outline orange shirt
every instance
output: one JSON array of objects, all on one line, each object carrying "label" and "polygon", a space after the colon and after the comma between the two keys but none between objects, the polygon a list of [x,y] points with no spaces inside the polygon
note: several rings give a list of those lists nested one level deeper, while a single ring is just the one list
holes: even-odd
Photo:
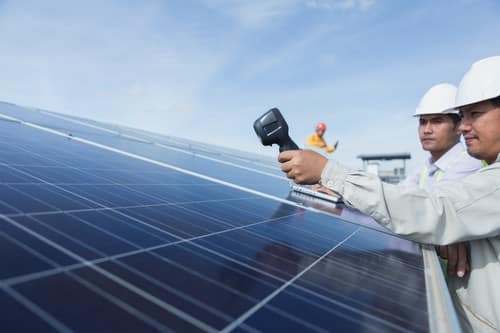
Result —
[{"label": "orange shirt", "polygon": [[316,133],[312,133],[307,139],[307,145],[316,147],[323,148],[329,153],[330,153],[334,152],[336,148],[333,146],[328,146],[323,138]]}]

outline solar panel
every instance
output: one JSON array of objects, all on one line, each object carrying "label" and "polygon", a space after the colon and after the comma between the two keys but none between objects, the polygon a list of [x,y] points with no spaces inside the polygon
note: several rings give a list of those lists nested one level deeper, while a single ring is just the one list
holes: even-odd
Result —
[{"label": "solar panel", "polygon": [[[429,328],[423,260],[419,245],[294,204],[288,198],[288,181],[251,170],[180,152],[79,124],[10,105],[0,105],[0,114],[29,122],[0,121],[0,245],[3,260],[0,264],[0,326],[3,331],[77,331],[274,332],[278,331],[319,332],[341,331],[426,332]],[[236,164],[234,156],[222,153],[217,157]],[[217,147],[205,147],[214,157]]]}]

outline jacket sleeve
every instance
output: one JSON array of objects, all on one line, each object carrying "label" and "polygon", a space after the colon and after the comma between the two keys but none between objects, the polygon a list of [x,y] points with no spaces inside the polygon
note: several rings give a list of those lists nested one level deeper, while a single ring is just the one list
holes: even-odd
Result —
[{"label": "jacket sleeve", "polygon": [[329,161],[323,171],[321,181],[323,185],[340,194],[347,205],[355,208],[372,217],[379,223],[395,233],[416,241],[424,243],[445,245],[461,241],[498,236],[500,232],[500,168],[498,163],[464,179],[460,182],[451,182],[443,185],[431,192],[416,190],[405,192],[400,186],[384,183],[376,176],[362,172],[354,171]]}]

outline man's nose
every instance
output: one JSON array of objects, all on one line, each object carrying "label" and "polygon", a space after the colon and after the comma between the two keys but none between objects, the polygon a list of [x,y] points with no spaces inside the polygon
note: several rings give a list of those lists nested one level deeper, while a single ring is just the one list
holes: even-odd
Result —
[{"label": "man's nose", "polygon": [[471,127],[471,122],[465,117],[463,117],[460,122],[458,129],[461,132],[465,132],[470,131]]}]

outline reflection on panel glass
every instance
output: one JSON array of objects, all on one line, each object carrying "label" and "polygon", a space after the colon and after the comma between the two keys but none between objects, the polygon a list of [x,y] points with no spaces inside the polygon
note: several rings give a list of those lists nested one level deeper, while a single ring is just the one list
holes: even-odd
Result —
[{"label": "reflection on panel glass", "polygon": [[316,206],[321,212],[310,211],[306,200],[296,200],[303,207],[281,202],[208,180],[205,175],[291,200],[287,181],[234,165],[230,163],[252,164],[259,171],[266,171],[267,165],[258,165],[230,150],[217,151],[215,147],[128,130],[133,133],[185,148],[191,145],[196,153],[230,162],[224,163],[135,140],[34,111],[27,111],[13,105],[0,104],[0,112],[130,152],[199,173],[199,177],[35,129],[19,123],[0,120],[0,279],[2,287],[0,298],[0,330],[5,331],[45,332],[62,331],[216,332],[220,330],[252,332],[331,332],[423,332],[428,330],[423,266],[420,249],[409,242],[346,220],[362,221],[357,216],[347,217],[343,206]]}]

